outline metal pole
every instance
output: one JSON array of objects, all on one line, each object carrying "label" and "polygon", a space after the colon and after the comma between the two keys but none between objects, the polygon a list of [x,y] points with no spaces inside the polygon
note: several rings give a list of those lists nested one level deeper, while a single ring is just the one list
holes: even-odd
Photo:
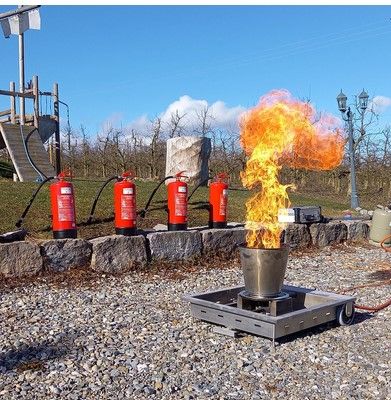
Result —
[{"label": "metal pole", "polygon": [[38,76],[33,76],[33,84],[34,104],[34,125],[39,131],[39,93],[38,80]]},{"label": "metal pole", "polygon": [[[11,119],[11,123],[14,124],[16,123],[16,103],[15,96],[10,96],[10,101]],[[10,90],[11,92],[15,92],[15,82],[10,82]]]},{"label": "metal pole", "polygon": [[59,98],[58,83],[54,83],[53,87],[54,109],[54,118],[56,123],[55,136],[55,157],[56,163],[55,162],[56,175],[60,174],[61,170],[61,163],[60,138],[60,134],[59,111]]},{"label": "metal pole", "polygon": [[19,6],[18,9],[10,11],[3,13],[0,14],[0,20],[3,19],[5,19],[12,16],[21,14],[22,13],[28,11],[32,11],[30,10],[36,9],[40,7],[40,5],[33,5],[29,6]]},{"label": "metal pole", "polygon": [[[24,93],[25,80],[24,65],[24,35],[23,33],[18,35],[19,37],[19,92]],[[20,124],[24,126],[25,120],[25,101],[24,97],[20,97]]]},{"label": "metal pole", "polygon": [[356,209],[359,205],[359,201],[356,186],[356,179],[355,168],[353,138],[353,114],[349,107],[347,112],[348,120],[348,125],[349,147],[350,164],[351,182],[351,205],[352,209]]}]

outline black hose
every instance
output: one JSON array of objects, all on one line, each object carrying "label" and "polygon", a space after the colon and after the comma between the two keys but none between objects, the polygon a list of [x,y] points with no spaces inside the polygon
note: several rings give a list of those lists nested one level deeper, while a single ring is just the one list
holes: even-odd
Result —
[{"label": "black hose", "polygon": [[30,131],[24,140],[26,155],[30,163],[36,171],[37,173],[41,175],[41,179],[43,176],[46,180],[48,178],[37,166],[34,162],[30,155],[28,147],[28,141],[33,133],[36,131],[38,132],[38,130],[39,129],[35,128],[34,129]]},{"label": "black hose", "polygon": [[103,183],[96,195],[90,212],[90,215],[86,223],[87,225],[90,224],[91,224],[95,210],[96,206],[101,194],[104,189],[112,180],[117,179],[122,179],[117,176],[112,176]]},{"label": "black hose", "polygon": [[212,179],[209,175],[208,178],[207,178],[202,181],[197,185],[196,186],[193,190],[188,197],[188,202],[189,202],[191,198],[198,188],[208,182],[209,179]]},{"label": "black hose", "polygon": [[40,184],[32,196],[27,206],[19,219],[16,223],[15,226],[18,228],[20,228],[23,222],[23,221],[27,214],[37,195],[42,187],[49,181],[55,178],[56,177],[46,177]]},{"label": "black hose", "polygon": [[136,213],[141,216],[143,218],[145,218],[146,213],[151,202],[155,194],[160,187],[166,180],[174,178],[174,176],[167,176],[159,182],[159,183],[155,188],[151,194],[145,206],[145,207],[141,210]]}]

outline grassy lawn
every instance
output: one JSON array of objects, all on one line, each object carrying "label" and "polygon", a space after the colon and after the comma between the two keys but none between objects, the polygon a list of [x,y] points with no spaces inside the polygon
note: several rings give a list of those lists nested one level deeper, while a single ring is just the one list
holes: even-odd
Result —
[{"label": "grassy lawn", "polygon": [[[77,211],[77,221],[79,225],[79,237],[90,238],[114,233],[113,221],[113,214],[112,185],[108,185],[102,194],[97,206],[95,214],[97,222],[90,225],[85,225],[96,192],[100,186],[101,182],[74,181]],[[34,183],[19,183],[3,180],[0,184],[0,233],[16,229],[13,227],[24,209],[38,184]],[[24,225],[34,238],[51,238],[50,223],[50,210],[48,184],[46,185],[38,195],[25,220]],[[292,193],[290,197],[293,205],[322,205],[323,215],[330,216],[341,215],[341,211],[348,208],[348,203],[328,197],[326,192],[323,196],[297,193]],[[167,216],[163,208],[165,203],[166,191],[164,184],[156,194],[155,198],[145,219],[139,218],[138,224],[139,228],[151,228],[158,223],[166,223]],[[208,199],[208,188],[200,188],[192,197],[189,207],[189,226],[207,225],[208,217],[208,211],[195,209]],[[229,196],[229,221],[243,222],[245,218],[245,203],[250,193],[245,191],[231,190]],[[152,190],[156,186],[156,182],[145,182],[137,181],[137,209],[143,208]]]}]

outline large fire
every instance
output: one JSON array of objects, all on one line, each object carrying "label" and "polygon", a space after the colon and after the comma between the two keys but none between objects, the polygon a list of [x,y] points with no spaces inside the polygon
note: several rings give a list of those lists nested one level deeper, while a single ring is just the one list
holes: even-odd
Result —
[{"label": "large fire", "polygon": [[282,185],[278,179],[279,172],[283,165],[314,170],[329,170],[338,166],[342,160],[345,141],[338,128],[339,120],[331,115],[318,115],[315,109],[311,104],[293,98],[287,90],[274,90],[262,97],[258,105],[244,114],[241,120],[241,144],[248,158],[245,169],[240,176],[245,187],[251,189],[259,187],[259,191],[246,202],[246,212],[247,246],[254,248],[279,248],[282,228],[278,221],[278,209],[290,206],[287,188],[293,185]]}]

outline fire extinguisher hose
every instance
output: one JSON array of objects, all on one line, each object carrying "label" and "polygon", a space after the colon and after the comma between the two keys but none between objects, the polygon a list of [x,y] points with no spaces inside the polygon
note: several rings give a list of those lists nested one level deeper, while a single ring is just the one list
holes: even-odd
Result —
[{"label": "fire extinguisher hose", "polygon": [[208,178],[207,178],[202,181],[197,185],[195,187],[189,195],[188,198],[188,203],[190,200],[193,195],[199,188],[200,187],[207,183],[209,179],[212,179],[209,175]]},{"label": "fire extinguisher hose", "polygon": [[151,203],[153,198],[160,187],[166,180],[174,178],[174,176],[167,176],[158,183],[158,184],[152,192],[144,208],[136,213],[139,215],[143,218],[145,218],[146,213]]},{"label": "fire extinguisher hose", "polygon": [[99,199],[102,192],[107,185],[112,181],[116,179],[121,179],[117,176],[113,176],[111,177],[105,181],[98,191],[96,195],[92,206],[91,209],[89,217],[86,223],[87,225],[90,224],[91,224],[97,203]]},{"label": "fire extinguisher hose", "polygon": [[15,225],[18,228],[20,228],[22,224],[24,219],[26,216],[36,197],[43,186],[49,181],[55,178],[56,177],[47,177],[42,181],[36,190],[33,194],[27,206],[21,216],[18,220]]}]

